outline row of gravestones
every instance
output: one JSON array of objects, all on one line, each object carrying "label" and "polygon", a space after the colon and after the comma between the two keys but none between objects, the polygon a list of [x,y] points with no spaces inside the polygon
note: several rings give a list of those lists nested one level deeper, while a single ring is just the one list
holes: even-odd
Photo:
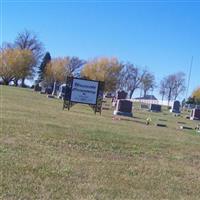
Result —
[{"label": "row of gravestones", "polygon": [[41,84],[36,84],[34,87],[34,91],[39,92],[42,94],[52,94],[52,90],[53,91],[52,87],[48,86],[50,87],[43,87],[39,85]]},{"label": "row of gravestones", "polygon": [[[118,91],[117,95],[113,101],[113,105],[115,106],[114,115],[119,115],[132,116],[132,101],[128,100],[126,100],[127,94],[125,91]],[[153,112],[161,112],[161,105],[157,104],[150,104],[150,108],[148,104],[143,104],[142,103],[141,108],[148,109]],[[172,108],[170,111],[174,113],[180,113],[180,102],[178,101],[174,101]]]},{"label": "row of gravestones", "polygon": [[[141,108],[146,109],[148,109],[153,112],[161,112],[161,105],[156,104],[152,104],[151,103],[150,108],[148,104],[141,104]],[[191,120],[200,120],[200,110],[199,108],[195,108],[193,109],[192,109],[190,117]],[[180,113],[180,108],[181,106],[179,101],[174,101],[173,105],[170,111],[170,112],[178,114]]]},{"label": "row of gravestones", "polygon": [[[131,117],[133,116],[132,109],[132,101],[128,100],[126,100],[127,94],[127,93],[123,91],[118,91],[116,98],[113,102],[115,106],[114,115],[122,115]],[[142,104],[141,107],[142,108],[148,109],[153,112],[161,112],[161,105],[157,104],[151,104],[150,107],[146,104]],[[170,112],[174,113],[179,114],[180,112],[181,105],[179,101],[174,101],[174,102],[170,111]],[[197,108],[192,110],[190,117],[191,120],[200,120],[200,109]]]},{"label": "row of gravestones", "polygon": [[[174,101],[174,102],[170,111],[170,112],[174,113],[178,113],[176,114],[180,113],[180,102],[178,101]],[[153,112],[161,112],[161,105],[157,104],[150,104],[149,110]]]},{"label": "row of gravestones", "polygon": [[[157,104],[141,104],[141,109],[146,109],[153,112],[161,112],[161,105]],[[180,102],[178,101],[174,101],[173,105],[170,111],[170,112],[175,113],[180,113]]]}]

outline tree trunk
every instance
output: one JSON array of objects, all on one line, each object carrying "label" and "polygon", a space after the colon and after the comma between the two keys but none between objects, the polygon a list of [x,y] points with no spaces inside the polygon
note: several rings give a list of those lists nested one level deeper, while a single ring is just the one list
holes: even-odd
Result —
[{"label": "tree trunk", "polygon": [[56,95],[56,83],[58,82],[54,81],[53,89],[52,94],[52,95]]},{"label": "tree trunk", "polygon": [[162,98],[162,103],[164,99],[164,97],[165,93],[164,95],[163,93]]},{"label": "tree trunk", "polygon": [[146,96],[147,92],[147,90],[144,90],[144,96]]},{"label": "tree trunk", "polygon": [[18,84],[18,79],[15,79],[14,82],[14,84],[17,88]]},{"label": "tree trunk", "polygon": [[169,107],[169,103],[171,99],[171,95],[172,89],[170,88],[168,96],[168,105]]},{"label": "tree trunk", "polygon": [[134,92],[136,90],[134,89],[130,91],[130,97],[129,95],[130,99],[131,99]]},{"label": "tree trunk", "polygon": [[1,78],[3,79],[3,84],[5,85],[9,85],[10,81],[10,79],[5,78]]},{"label": "tree trunk", "polygon": [[25,78],[22,78],[22,80],[21,87],[25,87]]},{"label": "tree trunk", "polygon": [[7,80],[2,81],[4,82],[4,85],[9,85],[9,81]]}]

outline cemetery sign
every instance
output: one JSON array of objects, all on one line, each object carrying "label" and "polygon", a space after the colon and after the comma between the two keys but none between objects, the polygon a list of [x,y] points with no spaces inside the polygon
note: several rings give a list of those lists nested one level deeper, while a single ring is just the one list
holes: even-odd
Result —
[{"label": "cemetery sign", "polygon": [[66,88],[63,106],[63,109],[66,108],[70,109],[70,107],[77,103],[86,104],[90,105],[93,109],[95,113],[98,112],[102,113],[101,112],[101,109],[103,97],[104,82],[91,80],[79,78],[69,77],[68,76],[66,84]]},{"label": "cemetery sign", "polygon": [[72,83],[71,94],[71,98],[70,100],[71,102],[80,103],[94,105],[96,105],[97,99],[98,90],[99,82],[97,81],[86,80],[74,78]]}]

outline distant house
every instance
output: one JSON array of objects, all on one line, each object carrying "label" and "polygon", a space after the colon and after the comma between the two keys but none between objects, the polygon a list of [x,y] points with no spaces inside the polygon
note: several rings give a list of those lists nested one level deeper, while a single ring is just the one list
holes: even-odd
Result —
[{"label": "distant house", "polygon": [[140,99],[145,100],[159,100],[153,95],[146,95],[142,97],[133,98],[135,99],[142,100]]},{"label": "distant house", "polygon": [[158,99],[153,95],[144,95],[146,96],[134,98],[133,101],[136,102],[140,102],[148,104],[158,104]]}]

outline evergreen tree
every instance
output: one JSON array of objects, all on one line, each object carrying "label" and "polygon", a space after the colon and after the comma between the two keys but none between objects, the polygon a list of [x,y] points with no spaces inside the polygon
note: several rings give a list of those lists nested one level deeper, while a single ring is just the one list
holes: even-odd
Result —
[{"label": "evergreen tree", "polygon": [[39,67],[39,69],[38,74],[39,74],[38,78],[38,82],[41,82],[44,78],[45,69],[47,65],[51,60],[51,56],[49,52],[46,52],[46,53]]}]

